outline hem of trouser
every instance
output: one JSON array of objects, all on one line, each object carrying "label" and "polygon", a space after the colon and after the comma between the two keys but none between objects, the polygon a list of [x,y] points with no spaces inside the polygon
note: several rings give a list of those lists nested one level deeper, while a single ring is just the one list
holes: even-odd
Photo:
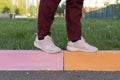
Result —
[{"label": "hem of trouser", "polygon": [[68,37],[68,40],[71,41],[77,40],[81,40],[81,35],[77,37],[71,37],[73,38]]},{"label": "hem of trouser", "polygon": [[48,35],[51,36],[50,32],[49,34],[39,35],[39,33],[36,34],[38,34],[38,38],[43,38]]}]

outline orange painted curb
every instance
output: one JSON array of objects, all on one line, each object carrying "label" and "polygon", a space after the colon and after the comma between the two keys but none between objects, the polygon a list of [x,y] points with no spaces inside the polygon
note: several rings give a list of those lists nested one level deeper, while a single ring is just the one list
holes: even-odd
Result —
[{"label": "orange painted curb", "polygon": [[120,71],[120,51],[98,51],[97,53],[93,53],[77,52],[71,52],[65,51],[64,54],[64,69],[67,70],[86,70],[101,71]]}]

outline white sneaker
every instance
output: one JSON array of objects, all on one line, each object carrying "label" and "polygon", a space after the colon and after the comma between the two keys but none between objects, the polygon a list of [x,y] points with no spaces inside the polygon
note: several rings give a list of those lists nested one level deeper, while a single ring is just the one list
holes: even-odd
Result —
[{"label": "white sneaker", "polygon": [[90,45],[85,41],[83,37],[81,37],[81,40],[79,40],[76,42],[69,41],[67,46],[67,50],[70,51],[76,51],[89,52],[97,52],[98,50],[99,49],[95,47]]},{"label": "white sneaker", "polygon": [[44,36],[46,37],[42,40],[39,40],[37,35],[36,38],[34,42],[34,46],[44,51],[44,52],[51,53],[56,53],[61,52],[61,49],[54,44],[52,38],[51,37],[47,35],[48,36]]}]

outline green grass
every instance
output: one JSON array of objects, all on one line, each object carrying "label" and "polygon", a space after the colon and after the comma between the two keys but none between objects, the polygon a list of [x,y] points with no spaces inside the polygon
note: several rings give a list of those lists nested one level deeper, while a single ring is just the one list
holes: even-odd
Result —
[{"label": "green grass", "polygon": [[[0,19],[0,49],[3,49],[8,50],[6,49],[13,50],[11,49],[17,50],[21,50],[19,49],[25,50],[37,49],[33,46],[33,42],[35,37],[34,33],[38,32],[37,31],[37,19]],[[83,28],[82,29],[84,38],[85,36],[86,41],[93,45],[98,47],[101,50],[119,50],[120,48],[120,20],[110,19],[82,19]],[[56,18],[52,26],[51,30],[52,32],[52,36],[56,45],[63,49],[66,49],[67,41],[67,37],[65,19],[63,18]]]}]

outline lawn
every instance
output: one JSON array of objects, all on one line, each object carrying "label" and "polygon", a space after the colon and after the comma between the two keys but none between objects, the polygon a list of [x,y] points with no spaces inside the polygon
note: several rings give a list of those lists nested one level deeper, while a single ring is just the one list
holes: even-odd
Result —
[{"label": "lawn", "polygon": [[[35,38],[35,34],[37,31],[37,19],[0,19],[0,49],[4,50],[2,49],[8,50],[6,49],[13,50],[31,50],[31,49],[33,50],[37,49],[33,46],[34,38]],[[83,26],[82,31],[83,29],[83,36],[85,37],[86,41],[93,45],[98,47],[101,50],[120,50],[120,20],[112,19],[82,19]],[[65,23],[65,19],[63,18],[55,18],[55,20],[53,24],[51,29],[52,33],[52,36],[56,45],[65,50],[66,49],[67,41],[67,37]]]}]

